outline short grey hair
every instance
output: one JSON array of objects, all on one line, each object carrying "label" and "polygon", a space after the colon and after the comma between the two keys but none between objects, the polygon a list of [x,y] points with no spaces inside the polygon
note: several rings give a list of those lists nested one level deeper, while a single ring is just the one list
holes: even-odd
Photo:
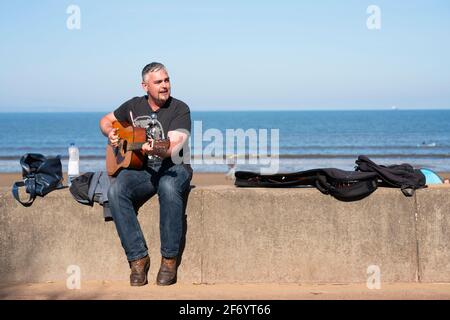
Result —
[{"label": "short grey hair", "polygon": [[142,79],[144,82],[145,75],[150,72],[154,72],[158,71],[162,69],[167,72],[167,70],[165,66],[161,63],[157,62],[153,62],[149,64],[148,64],[143,68],[142,73]]}]

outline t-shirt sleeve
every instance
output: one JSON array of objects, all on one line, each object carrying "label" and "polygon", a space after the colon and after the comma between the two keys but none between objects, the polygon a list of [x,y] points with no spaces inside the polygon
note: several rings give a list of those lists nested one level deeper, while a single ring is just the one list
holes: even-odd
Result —
[{"label": "t-shirt sleeve", "polygon": [[182,129],[187,130],[190,134],[191,130],[191,120],[190,111],[187,105],[184,105],[179,111],[176,116],[171,122],[168,131],[173,131]]},{"label": "t-shirt sleeve", "polygon": [[124,103],[113,112],[114,116],[116,117],[118,121],[123,121],[130,122],[129,116],[129,112],[131,107],[131,100],[129,100]]}]

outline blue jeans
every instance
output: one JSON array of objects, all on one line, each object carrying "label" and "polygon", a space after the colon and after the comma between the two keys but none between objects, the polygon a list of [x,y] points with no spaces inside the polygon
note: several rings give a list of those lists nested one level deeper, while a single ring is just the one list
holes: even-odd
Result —
[{"label": "blue jeans", "polygon": [[157,171],[148,168],[144,170],[137,170],[125,169],[120,172],[108,190],[108,197],[111,213],[124,250],[129,261],[140,259],[148,254],[148,248],[137,217],[137,209],[157,193],[159,198],[160,210],[160,227],[161,255],[168,258],[178,256],[180,249],[180,245],[182,238],[185,207],[185,198],[189,189],[192,176],[192,169],[182,164],[176,164],[170,167],[163,166]]}]

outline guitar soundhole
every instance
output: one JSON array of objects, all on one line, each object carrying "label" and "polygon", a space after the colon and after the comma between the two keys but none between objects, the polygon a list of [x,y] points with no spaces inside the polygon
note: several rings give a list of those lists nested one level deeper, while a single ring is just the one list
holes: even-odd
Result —
[{"label": "guitar soundhole", "polygon": [[122,140],[121,149],[121,154],[124,155],[127,151],[127,140]]},{"label": "guitar soundhole", "polygon": [[119,163],[124,160],[123,159],[126,152],[126,140],[120,140],[117,146],[118,147],[113,147],[114,156],[115,156],[117,164],[118,163]]}]

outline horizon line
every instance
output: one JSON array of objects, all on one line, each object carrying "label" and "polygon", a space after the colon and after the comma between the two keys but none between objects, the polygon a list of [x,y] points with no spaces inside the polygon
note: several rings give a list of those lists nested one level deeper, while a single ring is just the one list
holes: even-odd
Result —
[{"label": "horizon line", "polygon": [[[300,109],[241,109],[237,110],[233,109],[190,109],[191,112],[271,112],[275,111],[280,112],[288,112],[317,111],[317,112],[324,111],[394,111],[392,112],[401,111],[435,111],[450,110],[450,107],[442,108],[400,108],[398,107],[394,109],[392,108],[366,108],[362,109],[354,108],[332,108]],[[45,111],[47,110],[29,111],[26,110],[22,111],[6,111],[0,110],[0,114],[27,113],[35,114],[42,113],[106,113],[111,112],[111,110],[105,111],[106,110],[86,111],[67,111],[53,110]]]}]

